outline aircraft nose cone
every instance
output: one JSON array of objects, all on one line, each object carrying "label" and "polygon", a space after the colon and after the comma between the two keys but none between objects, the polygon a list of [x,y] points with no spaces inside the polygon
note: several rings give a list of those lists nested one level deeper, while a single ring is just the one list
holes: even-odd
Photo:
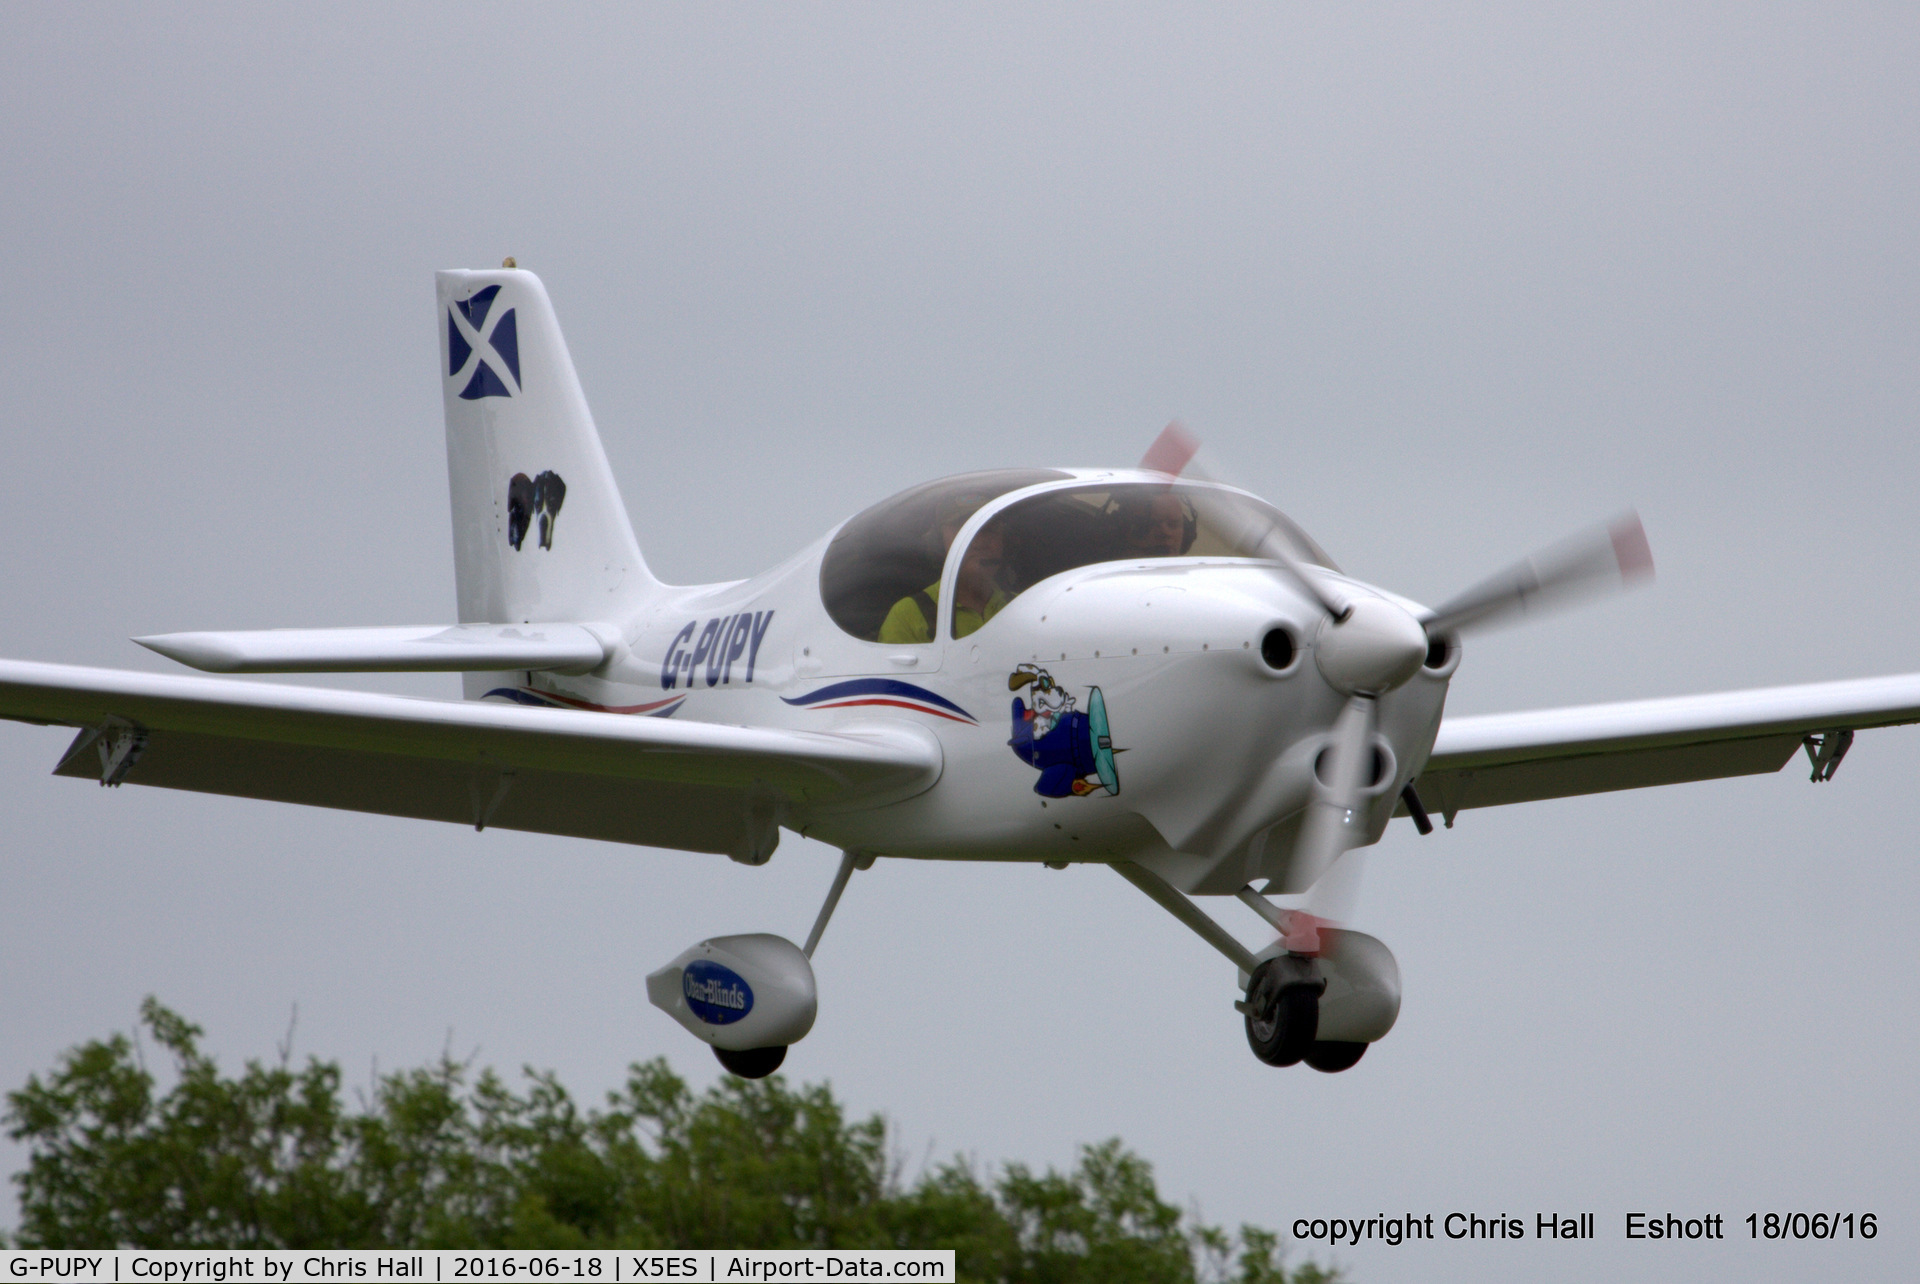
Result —
[{"label": "aircraft nose cone", "polygon": [[1324,618],[1315,643],[1315,660],[1323,676],[1333,687],[1347,694],[1386,692],[1404,683],[1418,671],[1427,654],[1429,642],[1422,627],[1407,611],[1381,598],[1365,597],[1355,600],[1350,614],[1342,621]]}]

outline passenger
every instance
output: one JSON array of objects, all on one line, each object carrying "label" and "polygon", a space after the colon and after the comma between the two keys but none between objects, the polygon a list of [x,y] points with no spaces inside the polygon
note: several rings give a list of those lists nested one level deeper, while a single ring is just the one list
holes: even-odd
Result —
[{"label": "passenger", "polygon": [[1121,557],[1174,557],[1184,555],[1192,545],[1196,531],[1195,515],[1186,500],[1172,491],[1162,489],[1149,494],[1132,493],[1120,500],[1115,510],[1121,533]]},{"label": "passenger", "polygon": [[[1003,530],[991,524],[977,534],[968,549],[956,577],[954,636],[959,639],[977,630],[1006,604],[1007,598],[998,581],[1005,563]],[[895,602],[881,626],[878,641],[891,644],[931,642],[935,634],[940,585],[938,578],[932,584]],[[959,528],[958,523],[942,525],[943,548],[949,550]]]}]

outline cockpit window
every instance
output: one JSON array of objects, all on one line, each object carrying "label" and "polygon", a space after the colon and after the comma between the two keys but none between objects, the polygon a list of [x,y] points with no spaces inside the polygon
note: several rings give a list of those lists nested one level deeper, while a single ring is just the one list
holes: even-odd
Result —
[{"label": "cockpit window", "polygon": [[[954,637],[965,635],[1029,587],[1055,574],[1089,564],[1177,557],[1272,558],[1276,542],[1299,561],[1338,570],[1325,552],[1284,514],[1257,499],[1222,490],[1176,484],[1132,483],[1052,491],[1016,502],[990,519],[975,535],[960,571],[953,624]],[[978,569],[969,585],[969,567]]]},{"label": "cockpit window", "polygon": [[940,579],[947,551],[959,529],[979,508],[1001,495],[1032,485],[1065,479],[1067,474],[1049,470],[999,470],[958,475],[915,487],[869,508],[848,521],[832,541],[823,558],[820,583],[823,602],[830,617],[843,630],[867,641],[925,642],[933,639]]}]

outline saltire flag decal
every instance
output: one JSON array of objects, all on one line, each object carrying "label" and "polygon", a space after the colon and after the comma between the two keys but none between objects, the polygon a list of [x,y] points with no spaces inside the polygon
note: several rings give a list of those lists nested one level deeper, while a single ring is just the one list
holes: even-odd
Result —
[{"label": "saltire flag decal", "polygon": [[[494,396],[512,397],[521,381],[517,336],[516,309],[508,308],[500,315],[490,334],[483,331],[500,286],[492,285],[479,291],[469,299],[455,302],[447,314],[449,361],[448,378],[456,378],[472,358],[477,343],[489,349],[495,360],[511,374],[514,386],[509,386],[483,356],[475,365],[473,373],[459,396],[467,401]],[[456,311],[475,340],[470,342],[456,315]]]}]

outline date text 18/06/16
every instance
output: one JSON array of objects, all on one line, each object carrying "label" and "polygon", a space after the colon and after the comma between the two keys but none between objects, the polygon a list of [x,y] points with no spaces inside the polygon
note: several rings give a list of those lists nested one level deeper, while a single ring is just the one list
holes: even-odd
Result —
[{"label": "date text 18/06/16", "polygon": [[[1878,1232],[1877,1216],[1872,1213],[1753,1213],[1746,1217],[1750,1239],[1779,1240],[1874,1239]],[[1717,1214],[1685,1219],[1671,1214],[1652,1214],[1635,1212],[1626,1215],[1626,1237],[1630,1239],[1665,1240],[1718,1240],[1726,1238],[1723,1217]]]},{"label": "date text 18/06/16", "polygon": [[1793,1240],[1872,1239],[1878,1235],[1878,1219],[1875,1213],[1750,1213],[1746,1219],[1751,1239]]}]

